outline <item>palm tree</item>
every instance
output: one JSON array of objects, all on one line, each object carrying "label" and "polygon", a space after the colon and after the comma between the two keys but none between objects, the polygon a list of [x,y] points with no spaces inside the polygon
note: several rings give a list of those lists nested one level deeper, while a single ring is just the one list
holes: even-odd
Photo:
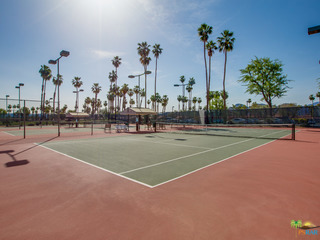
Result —
[{"label": "palm tree", "polygon": [[109,94],[107,94],[107,98],[111,104],[109,106],[109,111],[112,113],[114,109],[114,102],[115,96],[113,92],[109,92]]},{"label": "palm tree", "polygon": [[198,98],[197,97],[193,97],[192,101],[194,106],[193,107],[194,112],[196,109],[196,103],[198,102]]},{"label": "palm tree", "polygon": [[130,109],[132,104],[130,103],[134,94],[134,93],[133,89],[130,88],[128,92],[128,96],[130,97],[129,103],[130,105]]},{"label": "palm tree", "polygon": [[224,109],[226,109],[226,101],[225,80],[226,72],[227,56],[227,52],[229,52],[233,50],[233,46],[234,44],[235,38],[233,38],[233,32],[229,32],[229,30],[225,30],[220,34],[223,36],[216,38],[218,39],[217,41],[219,45],[219,51],[221,52],[223,51],[225,55],[224,71],[223,84],[223,93]]},{"label": "palm tree", "polygon": [[117,78],[118,78],[116,71],[112,70],[113,71],[109,72],[110,87],[110,91],[112,88],[112,84],[115,84],[116,87]]},{"label": "palm tree", "polygon": [[155,95],[151,95],[150,99],[152,103],[152,109],[156,110],[156,106],[155,108],[156,104],[155,106],[156,99]]},{"label": "palm tree", "polygon": [[147,67],[149,64],[152,58],[148,57],[150,52],[150,45],[147,44],[147,42],[141,42],[143,43],[138,43],[138,49],[137,47],[138,53],[141,56],[140,59],[141,64],[144,66],[145,80],[145,108],[146,108],[147,90],[147,76],[146,71],[147,73]]},{"label": "palm tree", "polygon": [[316,95],[317,98],[319,98],[319,105],[320,103],[320,92],[317,92]]},{"label": "palm tree", "polygon": [[156,93],[156,97],[154,98],[156,98],[157,108],[156,106],[156,111],[159,112],[159,105],[162,101],[162,99],[159,93]]},{"label": "palm tree", "polygon": [[[117,88],[117,80],[118,76],[117,71],[118,67],[121,65],[121,61],[122,59],[118,56],[116,56],[111,60],[113,65],[115,68],[115,75],[117,76],[115,80],[115,84]],[[119,105],[119,95],[118,97],[118,101],[117,105]]]},{"label": "palm tree", "polygon": [[56,91],[58,86],[62,86],[60,85],[64,82],[63,81],[62,75],[59,74],[58,76],[59,80],[55,78],[53,78],[53,83],[55,87],[53,98],[53,112],[55,112],[55,107]]},{"label": "palm tree", "polygon": [[126,106],[125,103],[127,103],[126,98],[126,94],[128,93],[129,89],[128,84],[123,84],[123,87],[122,85],[121,90],[123,94],[123,99],[124,97],[123,102],[123,108],[124,110]]},{"label": "palm tree", "polygon": [[44,111],[45,96],[46,90],[46,82],[50,80],[52,76],[52,74],[51,70],[48,66],[44,65],[41,65],[39,72],[42,78],[42,83],[41,100],[41,111]]},{"label": "palm tree", "polygon": [[180,103],[182,100],[182,96],[180,95],[178,95],[177,99],[179,104],[178,107],[178,111],[180,111]]},{"label": "palm tree", "polygon": [[208,53],[209,61],[209,72],[208,76],[209,74],[208,81],[208,90],[210,93],[211,81],[211,59],[215,49],[216,50],[218,49],[216,45],[216,43],[211,40],[212,41],[210,41],[206,44],[206,48]]},{"label": "palm tree", "polygon": [[[184,90],[185,92],[184,87],[186,86],[183,85],[185,81],[185,76],[181,75],[183,76],[180,76],[180,81],[182,84],[183,92],[183,96],[181,97],[184,97]],[[184,110],[184,103],[182,100],[183,105],[182,106],[182,110]]]},{"label": "palm tree", "polygon": [[91,88],[92,91],[95,95],[94,101],[92,105],[92,114],[94,114],[97,110],[97,97],[101,90],[101,86],[99,86],[99,83],[94,83],[92,87]]},{"label": "palm tree", "polygon": [[137,107],[139,107],[139,103],[138,98],[140,93],[139,86],[135,86],[133,90],[133,91],[136,95],[136,101]]},{"label": "palm tree", "polygon": [[77,112],[78,110],[78,100],[79,102],[78,96],[78,92],[79,88],[83,85],[83,82],[82,82],[80,77],[74,77],[73,81],[72,79],[72,84],[76,89],[77,94],[76,97],[75,111]]},{"label": "palm tree", "polygon": [[207,69],[206,52],[206,43],[208,40],[210,34],[212,34],[212,26],[208,26],[207,24],[203,23],[198,29],[198,35],[203,43],[204,57],[205,66],[206,82],[207,101],[207,106],[209,103],[209,87],[208,76]]},{"label": "palm tree", "polygon": [[162,98],[162,105],[163,109],[162,112],[165,112],[166,111],[166,107],[168,103],[169,99],[167,95],[164,95]]},{"label": "palm tree", "polygon": [[130,103],[130,109],[132,106],[133,104],[134,106],[135,102],[133,99],[130,99],[129,105]]},{"label": "palm tree", "polygon": [[198,101],[198,105],[199,103],[198,108],[199,111],[200,109],[200,105],[202,101],[202,100],[199,96]]},{"label": "palm tree", "polygon": [[248,109],[249,108],[252,101],[250,98],[247,100]]},{"label": "palm tree", "polygon": [[315,99],[314,95],[312,93],[309,97],[309,99],[312,103],[312,107],[313,106],[313,102]]},{"label": "palm tree", "polygon": [[[142,99],[145,98],[146,98],[146,93],[144,89],[141,89],[140,92],[141,99],[140,106],[142,105]],[[146,101],[145,100],[145,102],[146,102]]]},{"label": "palm tree", "polygon": [[189,83],[186,88],[186,90],[187,90],[189,94],[188,105],[188,109],[191,110],[191,92],[193,88],[192,87]]},{"label": "palm tree", "polygon": [[[157,72],[157,61],[160,55],[161,53],[162,55],[162,50],[164,49],[160,48],[160,44],[155,44],[153,47],[152,53],[153,53],[156,60],[155,71],[155,89],[154,93],[156,96],[156,88]],[[155,108],[154,109],[155,111]]]},{"label": "palm tree", "polygon": [[195,84],[195,80],[194,77],[191,77],[189,80],[188,85],[192,86],[191,87],[191,89],[189,93],[190,104],[189,108],[191,108],[191,103],[192,95],[193,85]]},{"label": "palm tree", "polygon": [[148,109],[151,102],[150,99],[148,99],[147,101]]}]

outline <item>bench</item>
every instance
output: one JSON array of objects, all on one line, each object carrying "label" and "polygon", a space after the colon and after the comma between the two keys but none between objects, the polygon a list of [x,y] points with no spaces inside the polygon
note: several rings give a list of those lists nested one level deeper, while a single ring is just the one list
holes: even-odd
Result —
[{"label": "bench", "polygon": [[116,124],[116,132],[119,133],[122,131],[127,132],[129,130],[127,125],[123,124],[120,125],[119,123],[117,126]]},{"label": "bench", "polygon": [[105,133],[108,128],[109,132],[110,134],[111,132],[111,125],[112,124],[108,123],[106,125],[105,123],[104,130]]}]

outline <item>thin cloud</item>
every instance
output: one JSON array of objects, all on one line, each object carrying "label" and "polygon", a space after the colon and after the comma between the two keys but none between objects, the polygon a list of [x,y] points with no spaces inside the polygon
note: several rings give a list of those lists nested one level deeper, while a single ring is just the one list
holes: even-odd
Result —
[{"label": "thin cloud", "polygon": [[120,57],[124,55],[126,55],[122,52],[115,52],[111,51],[97,50],[91,50],[91,53],[96,57],[100,59],[105,59],[112,58],[116,56],[120,56]]}]

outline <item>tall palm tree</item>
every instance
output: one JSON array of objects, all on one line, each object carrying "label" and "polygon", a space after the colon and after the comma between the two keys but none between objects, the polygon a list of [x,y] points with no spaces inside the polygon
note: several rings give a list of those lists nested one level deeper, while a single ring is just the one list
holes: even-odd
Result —
[{"label": "tall palm tree", "polygon": [[147,101],[148,109],[151,102],[150,99],[148,99]]},{"label": "tall palm tree", "polygon": [[194,106],[193,107],[194,112],[196,109],[196,103],[198,102],[198,98],[197,97],[193,97],[192,101]]},{"label": "tall palm tree", "polygon": [[[118,76],[117,72],[118,67],[121,65],[121,61],[122,59],[118,56],[116,56],[111,60],[113,65],[115,68],[115,72],[116,76]],[[115,79],[115,84],[117,88],[117,85],[118,87],[117,82],[118,77]],[[119,96],[118,99],[118,103],[117,103],[119,106]]]},{"label": "tall palm tree", "polygon": [[140,61],[143,66],[144,66],[145,80],[145,92],[144,90],[145,96],[145,107],[146,109],[147,93],[147,76],[146,71],[147,73],[147,67],[149,64],[151,60],[150,56],[149,58],[150,49],[150,45],[147,44],[147,42],[141,42],[143,43],[138,43],[138,47],[137,49],[140,56]]},{"label": "tall palm tree", "polygon": [[162,112],[165,112],[166,111],[166,107],[168,104],[169,99],[167,95],[164,95],[162,98],[162,104],[163,108]]},{"label": "tall palm tree", "polygon": [[92,114],[94,114],[97,110],[97,97],[101,90],[101,86],[99,86],[99,83],[94,83],[92,87],[91,88],[92,92],[95,94],[94,103],[92,105]]},{"label": "tall palm tree", "polygon": [[208,53],[209,61],[209,67],[208,86],[208,90],[210,93],[211,83],[211,59],[213,55],[214,51],[218,49],[216,45],[216,43],[211,40],[212,41],[210,41],[206,44],[206,48]]},{"label": "tall palm tree", "polygon": [[249,108],[252,101],[250,98],[247,100],[248,108]]},{"label": "tall palm tree", "polygon": [[152,103],[152,109],[154,109],[155,111],[156,107],[155,108],[156,104],[155,106],[156,99],[155,95],[151,95],[150,99]]},{"label": "tall palm tree", "polygon": [[[183,86],[182,85],[183,91],[183,96],[181,97],[184,97],[185,88],[184,90],[185,86],[183,85],[185,81],[185,76],[181,75],[183,76],[180,76],[180,82],[181,82]],[[184,101],[180,100],[182,101],[182,110],[184,110]]]},{"label": "tall palm tree", "polygon": [[57,88],[59,85],[60,87],[63,82],[63,80],[62,75],[59,74],[58,76],[59,80],[58,79],[53,77],[53,83],[55,87],[54,93],[53,96],[53,112],[55,113],[56,108],[55,107],[56,94]]},{"label": "tall palm tree", "polygon": [[219,47],[219,51],[221,52],[223,51],[225,55],[224,71],[223,84],[223,95],[224,109],[226,109],[226,96],[225,83],[226,71],[227,57],[227,53],[233,50],[233,47],[235,39],[233,36],[233,32],[229,32],[229,30],[224,30],[221,34],[222,36],[217,38],[217,40]]},{"label": "tall palm tree", "polygon": [[41,111],[44,111],[45,96],[46,90],[46,82],[50,80],[52,76],[52,74],[51,70],[48,66],[44,65],[41,65],[39,72],[42,78],[42,82],[41,99]]},{"label": "tall palm tree", "polygon": [[182,96],[180,95],[179,94],[177,98],[178,102],[178,111],[180,111],[180,103],[182,100]]},{"label": "tall palm tree", "polygon": [[202,101],[202,100],[199,96],[198,101],[198,110],[200,110],[200,105]]},{"label": "tall palm tree", "polygon": [[320,103],[320,92],[317,92],[316,95],[317,98],[319,98],[319,105]]},{"label": "tall palm tree", "polygon": [[138,99],[140,93],[140,89],[139,86],[135,86],[133,90],[133,91],[136,95],[136,107],[139,107],[139,99],[138,101],[139,97]]},{"label": "tall palm tree", "polygon": [[208,40],[210,34],[212,34],[212,26],[208,26],[207,24],[203,23],[198,29],[198,35],[203,43],[204,58],[205,66],[206,83],[206,87],[207,105],[209,104],[209,88],[208,75],[207,68],[206,51],[206,44]]},{"label": "tall palm tree", "polygon": [[161,53],[162,55],[162,50],[164,49],[160,48],[160,44],[155,44],[153,47],[152,53],[153,53],[156,60],[155,71],[155,89],[154,93],[156,96],[156,89],[157,73],[157,62],[160,55]]},{"label": "tall palm tree", "polygon": [[191,105],[192,95],[193,85],[195,84],[195,80],[194,77],[191,77],[189,80],[188,85],[192,86],[191,87],[191,89],[189,93],[190,104],[189,108],[191,109]]},{"label": "tall palm tree", "polygon": [[114,93],[109,91],[109,94],[107,94],[107,98],[111,104],[109,104],[109,111],[112,113],[114,109],[114,101],[115,97]]},{"label": "tall palm tree", "polygon": [[186,88],[186,90],[187,90],[189,94],[188,105],[188,110],[191,110],[191,93],[193,88],[192,87],[189,83]]},{"label": "tall palm tree", "polygon": [[126,99],[126,94],[128,93],[129,89],[128,84],[123,84],[123,87],[122,85],[121,90],[123,94],[123,99],[124,97],[123,102],[123,109],[125,109],[126,105],[125,106],[125,102],[127,102]]},{"label": "tall palm tree", "polygon": [[133,89],[130,88],[128,92],[128,96],[130,97],[129,104],[130,102],[130,108],[131,108],[132,103],[131,105],[130,101],[131,103],[132,96],[133,98],[134,93]]},{"label": "tall palm tree", "polygon": [[162,101],[162,99],[159,93],[156,93],[156,98],[155,96],[156,102],[156,106],[157,104],[156,111],[159,112],[159,105]]},{"label": "tall palm tree", "polygon": [[[109,72],[110,88],[111,91],[112,88],[112,86],[114,83],[116,87],[117,84],[116,84],[118,77],[116,71],[112,70],[113,71]],[[115,65],[118,66],[117,64]],[[114,62],[116,63],[118,62]],[[114,103],[113,105],[115,105]]]},{"label": "tall palm tree", "polygon": [[[146,93],[144,89],[141,89],[140,92],[141,99],[140,103],[140,107],[142,104],[142,99],[145,98],[146,98]],[[145,100],[145,102],[146,102],[146,101]]]},{"label": "tall palm tree", "polygon": [[79,105],[78,101],[79,101],[78,97],[78,93],[79,89],[83,84],[83,82],[82,82],[80,77],[74,77],[73,81],[72,79],[72,84],[76,89],[77,94],[76,97],[75,111],[77,112],[78,110]]},{"label": "tall palm tree", "polygon": [[312,103],[312,107],[313,106],[313,102],[315,99],[314,95],[312,93],[309,97],[309,99]]}]

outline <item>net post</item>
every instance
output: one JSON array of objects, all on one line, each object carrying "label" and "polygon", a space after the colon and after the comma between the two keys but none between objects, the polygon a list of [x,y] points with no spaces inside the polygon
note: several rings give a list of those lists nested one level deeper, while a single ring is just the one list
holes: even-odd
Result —
[{"label": "net post", "polygon": [[91,129],[91,135],[93,135],[93,122],[94,120],[92,118]]},{"label": "net post", "polygon": [[295,124],[292,124],[292,140],[295,140]]},{"label": "net post", "polygon": [[25,108],[26,104],[25,105],[26,101],[24,99],[24,109],[23,107],[24,111],[23,110],[24,117],[24,140],[26,137],[26,106]]}]

